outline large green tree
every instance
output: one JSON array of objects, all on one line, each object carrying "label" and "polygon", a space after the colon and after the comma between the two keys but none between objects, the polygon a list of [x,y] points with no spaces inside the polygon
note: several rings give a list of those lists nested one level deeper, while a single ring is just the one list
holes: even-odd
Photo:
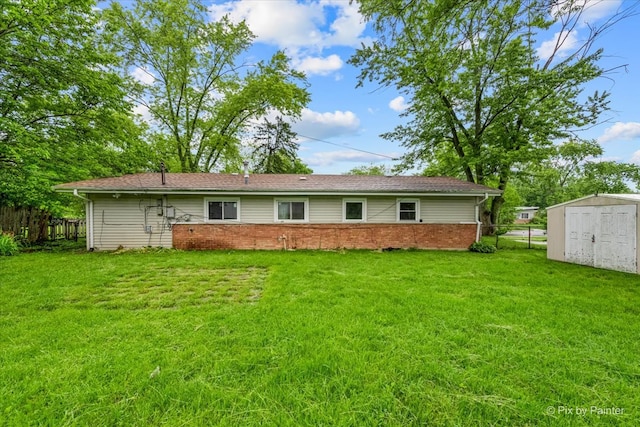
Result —
[{"label": "large green tree", "polygon": [[122,173],[138,169],[144,165],[146,157],[145,147],[139,138],[140,131],[130,118],[131,106],[125,100],[126,95],[120,77],[108,70],[118,61],[115,56],[99,47],[99,17],[93,0],[0,0],[0,204],[31,206],[56,210],[61,199],[52,193],[51,186],[61,182]]},{"label": "large green tree", "polygon": [[597,193],[629,193],[633,185],[640,189],[640,167],[633,164],[601,160],[600,157],[603,153],[602,147],[594,141],[585,141],[571,140],[556,146],[556,153],[548,159],[540,163],[527,165],[515,174],[513,183],[526,205],[543,208],[573,199]]},{"label": "large green tree", "polygon": [[251,156],[253,164],[253,169],[254,173],[265,173],[269,174],[282,173],[287,173],[310,174],[314,171],[304,164],[297,154],[300,145],[296,142],[297,134],[291,128],[290,124],[278,116],[275,121],[271,121],[265,118],[261,124],[256,128]]},{"label": "large green tree", "polygon": [[150,124],[160,155],[164,157],[170,169],[186,172],[207,171],[224,168],[228,162],[239,162],[240,141],[249,123],[274,110],[286,115],[297,116],[309,100],[304,75],[289,68],[287,57],[280,51],[269,60],[252,63],[239,61],[251,45],[253,36],[245,23],[234,24],[225,17],[217,22],[210,22],[205,7],[196,0],[138,0],[127,9],[115,1],[106,13],[107,30],[112,34],[110,47],[126,59],[124,72],[141,74],[132,93],[136,102],[147,108],[153,120]]},{"label": "large green tree", "polygon": [[[480,0],[474,1],[440,0],[427,1],[411,0],[359,0],[361,13],[372,22],[378,34],[377,41],[358,50],[350,62],[361,68],[360,84],[371,81],[396,88],[409,98],[409,107],[404,113],[409,122],[382,136],[401,142],[408,150],[402,166],[406,168],[428,163],[432,169],[462,177],[471,182],[491,185],[505,191],[517,165],[541,162],[554,152],[553,141],[569,137],[571,131],[596,123],[601,112],[607,108],[607,94],[596,92],[588,96],[582,93],[584,85],[605,73],[598,63],[603,51],[593,48],[598,37],[618,20],[630,14],[629,10],[623,11],[599,26],[591,25],[589,35],[577,46],[569,47],[568,37],[583,21],[585,2],[537,0]],[[542,57],[537,49],[541,36],[554,25],[559,25],[557,43]],[[503,197],[497,197],[484,210],[484,223],[497,223]]]}]

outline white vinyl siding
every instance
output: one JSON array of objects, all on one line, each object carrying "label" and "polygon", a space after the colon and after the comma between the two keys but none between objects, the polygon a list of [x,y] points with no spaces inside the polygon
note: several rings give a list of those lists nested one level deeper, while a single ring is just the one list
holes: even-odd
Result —
[{"label": "white vinyl siding", "polygon": [[274,222],[274,206],[273,197],[263,196],[247,196],[242,198],[242,213],[241,222],[255,224],[270,224]]},{"label": "white vinyl siding", "polygon": [[396,222],[396,197],[367,197],[367,222],[374,223],[392,223]]},{"label": "white vinyl siding", "polygon": [[342,222],[342,213],[341,198],[337,197],[309,197],[309,222],[314,223],[338,223]]},{"label": "white vinyl siding", "polygon": [[473,197],[435,197],[433,198],[421,198],[421,217],[425,223],[454,223],[475,222],[475,207],[476,199]]},{"label": "white vinyl siding", "polygon": [[[121,246],[125,248],[131,248],[148,246],[161,247],[172,247],[172,234],[167,221],[163,215],[158,215],[158,200],[163,200],[162,196],[155,197],[151,196],[139,197],[124,195],[115,198],[111,195],[92,195],[94,206],[94,248],[100,250],[114,250]],[[150,232],[145,232],[145,227],[149,227]]]},{"label": "white vinyl siding", "polygon": [[[94,247],[98,250],[113,250],[121,246],[126,248],[150,246],[172,247],[172,239],[171,224],[207,223],[207,214],[205,200],[237,199],[240,205],[238,223],[251,224],[272,224],[277,221],[277,205],[273,200],[306,200],[306,222],[319,224],[344,223],[343,200],[366,200],[366,222],[371,224],[380,223],[397,223],[397,202],[401,199],[394,196],[363,196],[359,197],[329,196],[312,196],[308,198],[243,195],[232,196],[178,195],[133,195],[121,194],[117,198],[110,194],[93,194],[89,196],[94,202]],[[426,223],[449,223],[474,222],[475,197],[440,197],[419,197],[419,219]],[[157,200],[163,200],[163,209],[173,207],[174,219],[158,215]],[[145,233],[145,226],[151,227],[151,233]]]}]

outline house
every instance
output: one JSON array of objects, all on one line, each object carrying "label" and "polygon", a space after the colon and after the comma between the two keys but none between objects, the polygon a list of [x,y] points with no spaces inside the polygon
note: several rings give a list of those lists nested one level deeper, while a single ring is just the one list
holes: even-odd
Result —
[{"label": "house", "polygon": [[516,215],[515,224],[526,224],[530,222],[534,217],[538,213],[539,207],[515,207]]},{"label": "house", "polygon": [[627,272],[640,273],[640,251],[637,244],[640,239],[640,227],[638,227],[638,214],[640,210],[640,194],[598,194],[547,207],[547,229],[548,233],[547,256],[550,259]]},{"label": "house", "polygon": [[68,183],[54,187],[56,191],[72,193],[86,202],[87,228],[87,249],[106,250],[149,246],[185,249],[253,249],[418,248],[465,249],[480,236],[479,205],[488,198],[500,194],[498,190],[448,177],[266,174],[164,173],[143,173]]}]

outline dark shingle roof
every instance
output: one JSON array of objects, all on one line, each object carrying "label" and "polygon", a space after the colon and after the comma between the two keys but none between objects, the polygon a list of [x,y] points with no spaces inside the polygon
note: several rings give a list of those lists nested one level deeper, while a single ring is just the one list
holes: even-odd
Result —
[{"label": "dark shingle roof", "polygon": [[430,193],[500,194],[499,190],[449,177],[335,175],[264,174],[251,174],[246,185],[243,174],[190,173],[166,173],[165,185],[162,185],[161,173],[141,173],[117,177],[96,179],[63,184],[53,187],[58,191],[71,191],[76,189],[85,193],[114,191],[139,192],[192,192],[199,191],[284,193],[288,192],[331,193]]}]

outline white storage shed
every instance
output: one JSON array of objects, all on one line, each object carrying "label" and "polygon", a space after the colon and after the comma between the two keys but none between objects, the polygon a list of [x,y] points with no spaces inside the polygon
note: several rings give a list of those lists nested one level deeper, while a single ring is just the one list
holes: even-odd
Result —
[{"label": "white storage shed", "polygon": [[589,196],[552,206],[547,208],[548,224],[548,236],[547,257],[550,259],[627,272],[640,273],[640,252],[637,245],[640,240],[640,227],[638,227],[638,214],[640,210],[640,194],[601,194]]}]

